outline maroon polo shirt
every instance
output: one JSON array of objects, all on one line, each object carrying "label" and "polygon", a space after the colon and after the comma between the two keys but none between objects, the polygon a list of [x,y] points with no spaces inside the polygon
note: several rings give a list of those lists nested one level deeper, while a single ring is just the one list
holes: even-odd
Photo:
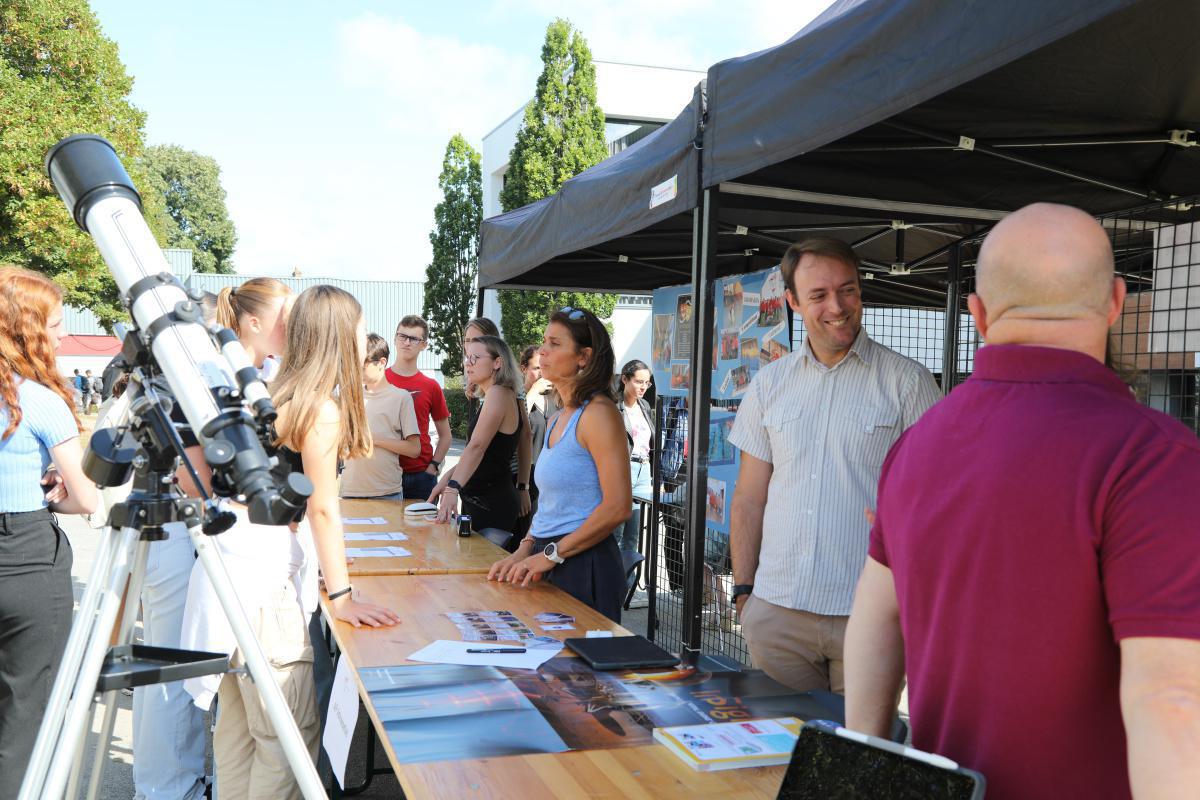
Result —
[{"label": "maroon polo shirt", "polygon": [[1077,352],[1032,346],[991,345],[977,352],[973,376],[930,410],[896,443],[884,464],[869,555],[893,571],[903,632],[914,744],[984,772],[990,800],[1045,798],[1124,798],[1130,796],[1124,731],[1119,704],[1120,639],[1143,636],[1200,639],[1200,441],[1178,421],[1138,403],[1112,370]]}]

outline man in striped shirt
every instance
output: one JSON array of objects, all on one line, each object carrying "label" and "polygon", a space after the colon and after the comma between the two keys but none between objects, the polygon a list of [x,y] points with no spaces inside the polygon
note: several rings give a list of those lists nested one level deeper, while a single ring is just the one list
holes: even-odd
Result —
[{"label": "man in striped shirt", "polygon": [[866,558],[869,531],[863,509],[873,508],[882,463],[892,443],[941,397],[931,374],[924,366],[871,340],[862,328],[860,261],[847,243],[818,236],[790,246],[782,261],[787,301],[804,322],[806,337],[796,352],[763,368],[752,382],[739,409],[730,440],[743,453],[731,511],[731,539],[735,600],[753,661],[771,677],[799,691],[821,689],[843,692],[842,644],[856,582]]}]

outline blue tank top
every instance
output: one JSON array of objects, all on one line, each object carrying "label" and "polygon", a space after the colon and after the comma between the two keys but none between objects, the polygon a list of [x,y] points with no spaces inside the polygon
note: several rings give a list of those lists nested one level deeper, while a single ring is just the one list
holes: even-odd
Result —
[{"label": "blue tank top", "polygon": [[552,447],[549,440],[555,426],[548,424],[542,450],[538,460],[536,479],[539,494],[538,507],[529,533],[536,538],[548,538],[568,534],[578,529],[600,504],[602,496],[596,465],[590,453],[577,441],[577,424],[586,406],[586,402],[572,414],[558,443]]}]

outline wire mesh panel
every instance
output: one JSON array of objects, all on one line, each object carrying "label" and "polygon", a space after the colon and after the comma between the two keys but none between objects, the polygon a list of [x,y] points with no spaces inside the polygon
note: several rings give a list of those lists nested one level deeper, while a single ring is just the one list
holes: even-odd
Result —
[{"label": "wire mesh panel", "polygon": [[688,414],[686,397],[659,397],[655,402],[658,462],[656,466],[657,514],[651,519],[646,579],[649,607],[647,637],[676,653],[682,649],[682,615],[685,561],[684,549],[687,527],[687,498]]}]

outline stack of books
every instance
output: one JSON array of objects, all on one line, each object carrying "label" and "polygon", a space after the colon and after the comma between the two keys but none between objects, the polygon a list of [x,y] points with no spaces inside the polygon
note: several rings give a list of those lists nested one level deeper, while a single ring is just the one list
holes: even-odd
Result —
[{"label": "stack of books", "polygon": [[780,765],[789,763],[802,724],[801,720],[791,717],[782,718],[655,728],[653,737],[694,769],[701,771],[712,771],[748,767]]}]

